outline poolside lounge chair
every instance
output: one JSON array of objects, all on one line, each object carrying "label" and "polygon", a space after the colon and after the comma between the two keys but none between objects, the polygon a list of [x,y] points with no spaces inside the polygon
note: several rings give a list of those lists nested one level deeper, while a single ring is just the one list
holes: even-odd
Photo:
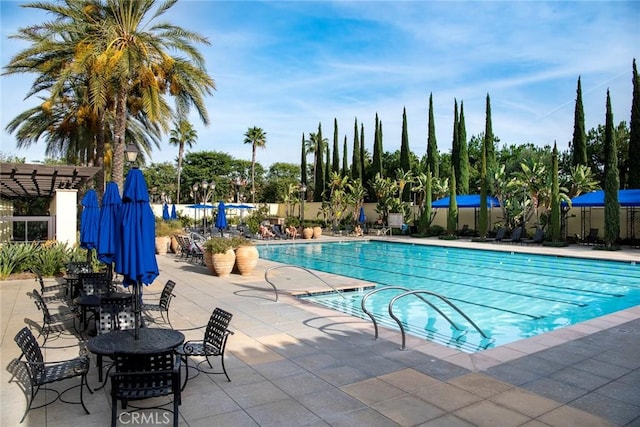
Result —
[{"label": "poolside lounge chair", "polygon": [[585,245],[595,245],[597,242],[599,229],[597,228],[591,228],[590,231],[589,236],[588,234],[585,238],[581,240],[579,238],[579,243]]},{"label": "poolside lounge chair", "polygon": [[503,240],[506,234],[506,230],[504,227],[500,227],[497,231],[495,236],[491,237],[485,238],[485,241],[494,242],[499,242]]},{"label": "poolside lounge chair", "polygon": [[271,228],[276,237],[276,238],[283,239],[288,239],[289,237],[286,233],[285,234],[281,228],[280,224],[273,224]]},{"label": "poolside lounge chair", "polygon": [[521,241],[522,228],[520,227],[516,227],[512,232],[510,238],[506,239],[502,239],[502,242],[511,243],[517,243]]},{"label": "poolside lounge chair", "polygon": [[533,238],[529,239],[524,239],[520,242],[523,244],[541,244],[543,240],[544,236],[544,231],[540,228],[536,228]]}]

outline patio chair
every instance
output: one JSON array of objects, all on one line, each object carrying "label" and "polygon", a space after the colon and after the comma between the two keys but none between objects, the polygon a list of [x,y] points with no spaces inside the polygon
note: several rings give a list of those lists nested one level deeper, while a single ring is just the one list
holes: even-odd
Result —
[{"label": "patio chair", "polygon": [[[78,312],[74,309],[69,309],[65,307],[56,313],[51,313],[47,303],[36,289],[27,294],[33,298],[36,306],[42,312],[43,316],[42,326],[34,323],[30,325],[39,330],[39,336],[43,336],[43,346],[49,338],[49,334],[54,333],[58,336],[62,334],[71,334],[77,336],[81,335],[75,323],[78,318]],[[67,324],[71,321],[71,325]]]},{"label": "patio chair", "polygon": [[[118,419],[118,401],[121,401],[123,411],[129,404],[134,410],[143,409],[148,409],[131,406],[129,402],[166,396],[173,396],[173,410],[164,409],[173,413],[173,425],[178,427],[179,407],[181,403],[180,374],[181,357],[176,357],[172,349],[164,352],[152,354],[114,354],[114,360],[115,372],[110,373],[111,383],[111,397],[112,401],[111,426],[116,427]],[[164,404],[155,407],[161,408]]]},{"label": "patio chair", "polygon": [[598,228],[591,228],[589,233],[584,239],[580,240],[579,241],[580,244],[587,245],[594,245],[597,243],[599,230]]},{"label": "patio chair", "polygon": [[495,236],[493,237],[489,237],[485,238],[485,241],[492,242],[499,242],[503,240],[506,234],[506,230],[504,227],[500,227],[497,231]]},{"label": "patio chair", "polygon": [[80,291],[82,295],[105,295],[112,291],[112,281],[105,273],[80,273],[79,277],[80,281]]},{"label": "patio chair", "polygon": [[191,243],[188,237],[189,236],[181,235],[176,235],[175,237],[179,247],[179,251],[177,254],[182,258],[188,258],[190,255],[191,247]]},{"label": "patio chair", "polygon": [[280,225],[281,224],[273,224],[271,228],[276,238],[283,239],[287,239],[290,237],[285,233],[284,233]]},{"label": "patio chair", "polygon": [[42,276],[38,268],[31,268],[31,272],[36,275],[36,279],[40,285],[40,291],[43,298],[47,301],[53,301],[60,300],[67,301],[69,298],[69,288],[67,284],[60,284],[46,285]]},{"label": "patio chair", "polygon": [[543,242],[544,234],[543,230],[540,228],[536,228],[534,235],[531,239],[524,239],[520,242],[523,244],[540,244]]},{"label": "patio chair", "polygon": [[67,264],[67,273],[72,274],[88,273],[93,272],[93,268],[91,263],[86,261],[72,261]]},{"label": "patio chair", "polygon": [[[109,298],[103,298],[100,304],[98,317],[96,323],[96,335],[102,335],[118,330],[130,330],[135,328],[135,315],[133,307],[133,295],[131,299]],[[96,354],[96,365],[98,369],[98,379],[102,384],[103,378],[103,354]],[[107,370],[111,370],[111,365]]]},{"label": "patio chair", "polygon": [[500,240],[506,243],[517,243],[521,241],[522,228],[520,227],[516,227],[512,232],[510,237],[505,239]]},{"label": "patio chair", "polygon": [[[141,310],[147,314],[150,312],[159,312],[163,321],[169,325],[172,328],[169,315],[169,307],[171,300],[176,295],[172,293],[175,286],[175,282],[171,280],[168,280],[165,285],[160,295],[160,297],[157,303],[153,302],[142,303]],[[154,322],[157,323],[156,319],[154,317]],[[166,318],[164,317],[166,312]]]},{"label": "patio chair", "polygon": [[[20,422],[21,424],[30,410],[46,406],[58,400],[72,404],[81,404],[86,414],[90,413],[83,402],[83,389],[86,385],[88,392],[93,393],[87,382],[87,374],[89,370],[90,362],[88,356],[80,356],[72,359],[54,362],[45,362],[41,348],[34,336],[28,328],[24,327],[17,334],[14,339],[21,351],[25,360],[15,360],[16,364],[23,368],[23,372],[28,379],[29,384],[25,384],[25,391],[27,402],[26,410]],[[80,384],[71,386],[61,392],[51,388],[47,388],[46,385],[76,377],[80,377]],[[33,407],[33,401],[40,390],[44,390],[47,394],[52,393],[56,396],[54,400],[50,399],[41,405]],[[80,400],[76,402],[61,399],[65,392],[80,386]],[[26,388],[30,388],[27,393]]]},{"label": "patio chair", "polygon": [[[189,379],[189,357],[197,356],[206,358],[195,366],[198,373],[202,372],[208,375],[225,373],[224,374],[229,382],[231,381],[227,373],[224,363],[224,354],[228,336],[234,332],[227,329],[233,315],[219,308],[215,308],[207,324],[203,340],[191,340],[186,342],[177,348],[176,352],[182,359],[185,365],[185,379],[182,387],[183,391]],[[213,368],[209,357],[220,357],[221,361],[222,372],[208,370],[204,370],[199,366],[206,361],[211,369]]]}]

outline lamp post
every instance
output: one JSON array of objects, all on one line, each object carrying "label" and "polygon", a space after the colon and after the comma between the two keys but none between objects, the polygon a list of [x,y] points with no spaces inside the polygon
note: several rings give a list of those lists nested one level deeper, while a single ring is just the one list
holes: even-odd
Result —
[{"label": "lamp post", "polygon": [[132,167],[137,168],[137,165],[134,165],[135,161],[136,162],[139,151],[138,147],[134,144],[133,143],[129,143],[125,148],[124,152],[127,159],[128,163],[132,165]]},{"label": "lamp post", "polygon": [[304,204],[306,196],[307,187],[306,187],[305,183],[301,183],[299,187],[300,195],[301,199],[300,216],[300,224],[303,228],[304,216]]},{"label": "lamp post", "polygon": [[[210,184],[205,178],[199,183],[194,183],[192,187],[192,193],[194,197],[194,201],[197,205],[200,198],[200,202],[204,206],[203,223],[204,230],[208,229],[207,228],[207,214],[206,210],[209,199],[214,193],[215,189],[215,183],[213,180]],[[197,209],[196,211],[196,223],[197,221]],[[202,190],[201,194],[198,190]]]},{"label": "lamp post", "polygon": [[234,182],[233,182],[236,187],[236,193],[235,202],[238,203],[240,202],[240,186],[242,185],[242,181],[239,175],[234,180]]}]

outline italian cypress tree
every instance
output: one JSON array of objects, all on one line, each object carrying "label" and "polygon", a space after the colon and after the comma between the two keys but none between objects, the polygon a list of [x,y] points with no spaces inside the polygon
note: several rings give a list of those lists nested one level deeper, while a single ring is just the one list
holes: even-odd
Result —
[{"label": "italian cypress tree", "polygon": [[348,160],[347,153],[347,137],[346,134],[344,138],[343,149],[343,160],[341,176],[345,177],[349,176],[349,170],[348,163],[347,158]]},{"label": "italian cypress tree", "polygon": [[635,57],[633,60],[633,92],[631,113],[630,126],[630,134],[628,154],[628,162],[629,166],[628,177],[628,188],[636,189],[640,189],[640,79],[637,71]]},{"label": "italian cypress tree", "polygon": [[322,202],[322,193],[324,189],[325,185],[324,180],[324,155],[323,157],[324,146],[322,134],[321,123],[319,123],[318,128],[318,132],[316,136],[317,140],[315,150],[316,148],[316,160],[314,182],[314,202]]},{"label": "italian cypress tree", "polygon": [[364,124],[361,123],[360,134],[360,142],[359,146],[360,150],[360,168],[362,180],[363,184],[365,181],[366,176],[365,159],[365,143]]},{"label": "italian cypress tree", "polygon": [[458,128],[458,108],[457,99],[454,98],[454,117],[452,142],[451,155],[451,165],[456,171],[456,182],[459,182],[459,151]]},{"label": "italian cypress tree", "polygon": [[382,159],[383,157],[384,152],[383,145],[383,124],[382,120],[379,121],[378,132],[378,162],[380,166],[380,172],[383,177],[385,173],[385,172]]},{"label": "italian cypress tree", "polygon": [[466,128],[464,114],[463,102],[461,100],[460,107],[460,112],[458,125],[459,157],[459,167],[457,187],[458,187],[458,194],[469,194],[469,164],[468,147],[466,139]]},{"label": "italian cypress tree", "polygon": [[487,93],[486,108],[485,133],[482,144],[480,180],[481,187],[480,192],[479,232],[480,238],[485,238],[488,230],[488,208],[487,204],[488,186],[487,168],[488,160],[488,146],[492,144],[492,134],[490,114],[490,105],[489,96]]},{"label": "italian cypress tree", "polygon": [[324,184],[325,196],[322,200],[328,200],[329,194],[329,190],[331,182],[331,175],[332,169],[330,166],[331,157],[330,156],[330,150],[328,145],[327,143],[326,150],[326,163],[324,172],[325,172],[324,180]]},{"label": "italian cypress tree", "polygon": [[452,166],[451,171],[449,191],[449,195],[450,199],[447,220],[447,232],[450,236],[456,234],[457,230],[458,212],[456,196],[456,188],[455,167]]},{"label": "italian cypress tree", "polygon": [[353,180],[360,179],[362,178],[362,171],[360,168],[361,163],[360,160],[360,149],[359,145],[358,124],[356,117],[354,125],[354,132],[353,149],[351,171],[351,176]]},{"label": "italian cypress tree", "polygon": [[561,236],[560,213],[560,196],[559,185],[558,162],[558,152],[555,140],[552,155],[552,167],[551,174],[552,186],[551,201],[550,224],[550,228],[551,240],[555,242],[560,240]]},{"label": "italian cypress tree", "polygon": [[587,156],[586,137],[584,112],[582,99],[581,78],[578,78],[576,100],[574,118],[574,129],[572,143],[572,147],[573,151],[572,156],[572,166],[583,165],[587,165]]},{"label": "italian cypress tree", "polygon": [[301,151],[301,183],[305,184],[306,186],[307,180],[307,168],[306,155],[305,136],[303,132],[302,136]]},{"label": "italian cypress tree", "polygon": [[334,129],[332,161],[332,166],[331,170],[336,173],[340,173],[339,147],[338,127],[337,118],[334,118]]},{"label": "italian cypress tree", "polygon": [[[406,114],[406,108],[404,108],[403,111],[402,138],[401,136],[400,164],[400,167],[406,172],[411,171],[411,163],[409,143]],[[409,202],[411,198],[411,189],[409,185],[405,185],[401,196],[401,200],[405,202]]]},{"label": "italian cypress tree", "polygon": [[381,129],[381,125],[378,116],[376,112],[375,122],[374,141],[372,160],[372,178],[378,174],[383,175],[382,166],[382,153],[380,153],[380,149]]},{"label": "italian cypress tree", "polygon": [[425,184],[425,208],[420,219],[418,233],[425,233],[429,230],[431,221],[432,213],[432,176],[430,167],[427,163],[426,179]]},{"label": "italian cypress tree", "polygon": [[485,134],[486,148],[487,167],[487,171],[494,171],[496,166],[496,160],[494,142],[494,136],[492,130],[492,121],[491,112],[490,97],[487,93],[486,102],[486,113]]},{"label": "italian cypress tree", "polygon": [[604,142],[604,152],[605,158],[604,171],[605,175],[604,180],[604,214],[605,230],[604,237],[606,246],[610,247],[616,243],[620,232],[620,208],[618,200],[619,180],[617,150],[614,134],[613,114],[612,111],[609,90],[607,90],[606,115]]},{"label": "italian cypress tree", "polygon": [[432,172],[434,177],[439,177],[439,156],[435,131],[435,124],[433,108],[433,98],[431,93],[429,99],[428,128],[427,153],[427,163],[429,167]]}]

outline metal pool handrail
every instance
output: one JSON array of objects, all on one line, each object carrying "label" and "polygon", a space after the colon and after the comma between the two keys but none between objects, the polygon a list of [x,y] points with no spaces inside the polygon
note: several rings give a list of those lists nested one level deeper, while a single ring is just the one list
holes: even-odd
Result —
[{"label": "metal pool handrail", "polygon": [[293,265],[281,265],[279,266],[269,267],[265,272],[265,281],[270,284],[273,288],[275,293],[276,299],[275,299],[277,303],[278,299],[278,290],[275,284],[268,279],[268,273],[273,270],[283,268],[296,268],[305,271],[324,283],[337,293],[344,299],[346,299],[342,292],[329,283],[327,282],[312,271],[304,267],[297,266]]},{"label": "metal pool handrail", "polygon": [[425,294],[435,296],[450,306],[466,319],[485,339],[490,339],[471,319],[454,304],[445,297],[439,294],[430,291],[420,290],[412,290],[414,291],[409,291],[392,298],[389,304],[389,315],[397,322],[402,334],[402,350],[406,350],[406,336],[404,328],[401,321],[397,318],[393,312],[393,304],[399,299],[409,295],[413,295],[417,296],[437,311],[456,329],[460,331],[461,329],[445,314],[431,303],[418,294]]}]

